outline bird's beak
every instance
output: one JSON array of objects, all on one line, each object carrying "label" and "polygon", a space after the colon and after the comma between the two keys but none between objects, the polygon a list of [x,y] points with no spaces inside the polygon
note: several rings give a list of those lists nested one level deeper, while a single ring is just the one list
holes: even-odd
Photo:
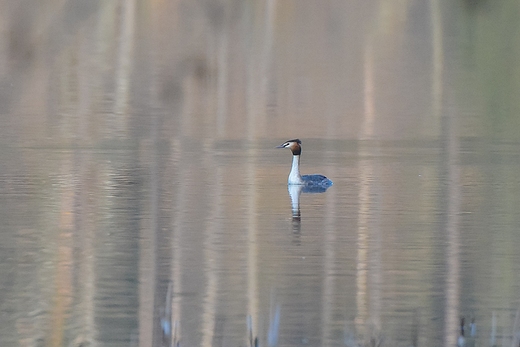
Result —
[{"label": "bird's beak", "polygon": [[274,147],[277,148],[285,148],[283,145],[285,144],[281,144],[281,145]]}]

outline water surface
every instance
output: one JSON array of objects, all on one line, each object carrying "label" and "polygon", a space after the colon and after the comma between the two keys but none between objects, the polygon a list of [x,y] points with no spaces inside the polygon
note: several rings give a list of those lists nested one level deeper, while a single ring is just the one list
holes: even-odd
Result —
[{"label": "water surface", "polygon": [[[520,294],[520,216],[518,68],[518,4],[512,0],[498,4],[482,1],[365,1],[361,3],[296,1],[239,2],[145,1],[33,3],[9,1],[0,6],[0,160],[0,275],[0,346],[164,346],[179,338],[182,346],[248,346],[248,325],[263,346],[355,346],[375,340],[386,346],[455,346],[461,317],[465,317],[467,335],[473,318],[478,332],[467,342],[481,346],[518,344]],[[297,136],[303,141],[302,174],[326,174],[335,184],[323,193],[300,193],[298,217],[287,186],[291,152],[273,148]]]}]

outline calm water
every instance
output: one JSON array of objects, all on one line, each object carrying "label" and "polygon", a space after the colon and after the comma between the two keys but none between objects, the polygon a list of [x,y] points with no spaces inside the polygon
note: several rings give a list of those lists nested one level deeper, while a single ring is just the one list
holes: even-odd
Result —
[{"label": "calm water", "polygon": [[[56,3],[7,1],[0,5],[0,276],[0,346],[165,346],[180,338],[180,346],[248,346],[250,330],[263,346],[456,346],[461,316],[465,317],[467,346],[518,346],[520,327],[520,160],[519,75],[520,30],[516,23],[520,5],[515,1],[397,1],[329,2],[269,0],[265,2],[119,1],[108,2],[67,0]],[[289,192],[286,184],[291,162],[290,151],[273,148],[297,136],[303,141],[302,173],[322,173],[335,182],[325,193]],[[469,337],[473,318],[477,336]]]}]

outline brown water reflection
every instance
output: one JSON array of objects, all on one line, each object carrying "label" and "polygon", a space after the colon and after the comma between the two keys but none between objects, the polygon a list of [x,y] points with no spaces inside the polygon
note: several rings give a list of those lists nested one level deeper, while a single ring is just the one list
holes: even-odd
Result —
[{"label": "brown water reflection", "polygon": [[[501,6],[482,1],[402,1],[326,2],[269,0],[265,2],[211,1],[65,1],[55,2],[6,1],[0,5],[0,214],[2,222],[0,245],[0,346],[162,346],[179,336],[182,346],[245,346],[248,342],[247,316],[262,345],[354,346],[373,338],[388,346],[455,346],[460,316],[476,320],[478,345],[493,343],[518,345],[520,294],[519,207],[518,76],[518,29],[514,15],[520,9],[515,1],[504,1]],[[335,183],[325,194],[300,194],[298,217],[286,185],[291,158],[273,147],[294,136],[303,139],[302,172],[328,175]]]}]

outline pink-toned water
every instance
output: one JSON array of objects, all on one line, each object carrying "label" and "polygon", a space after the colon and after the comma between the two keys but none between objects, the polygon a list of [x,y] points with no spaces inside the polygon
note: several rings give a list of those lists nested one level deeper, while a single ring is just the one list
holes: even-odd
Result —
[{"label": "pink-toned water", "polygon": [[[281,1],[251,2],[229,1],[72,1],[4,2],[0,5],[0,312],[0,346],[162,346],[179,337],[182,346],[248,346],[248,315],[252,332],[263,346],[354,346],[374,339],[386,346],[455,346],[461,317],[477,322],[476,345],[511,345],[520,328],[516,316],[520,303],[520,216],[518,93],[518,28],[508,16],[519,9],[515,1],[501,3],[420,1]],[[290,153],[273,149],[287,139],[302,139],[302,174],[323,173],[335,183],[326,193],[300,195],[300,219],[293,218],[286,182],[291,163]],[[172,320],[168,337],[161,334]]]}]

